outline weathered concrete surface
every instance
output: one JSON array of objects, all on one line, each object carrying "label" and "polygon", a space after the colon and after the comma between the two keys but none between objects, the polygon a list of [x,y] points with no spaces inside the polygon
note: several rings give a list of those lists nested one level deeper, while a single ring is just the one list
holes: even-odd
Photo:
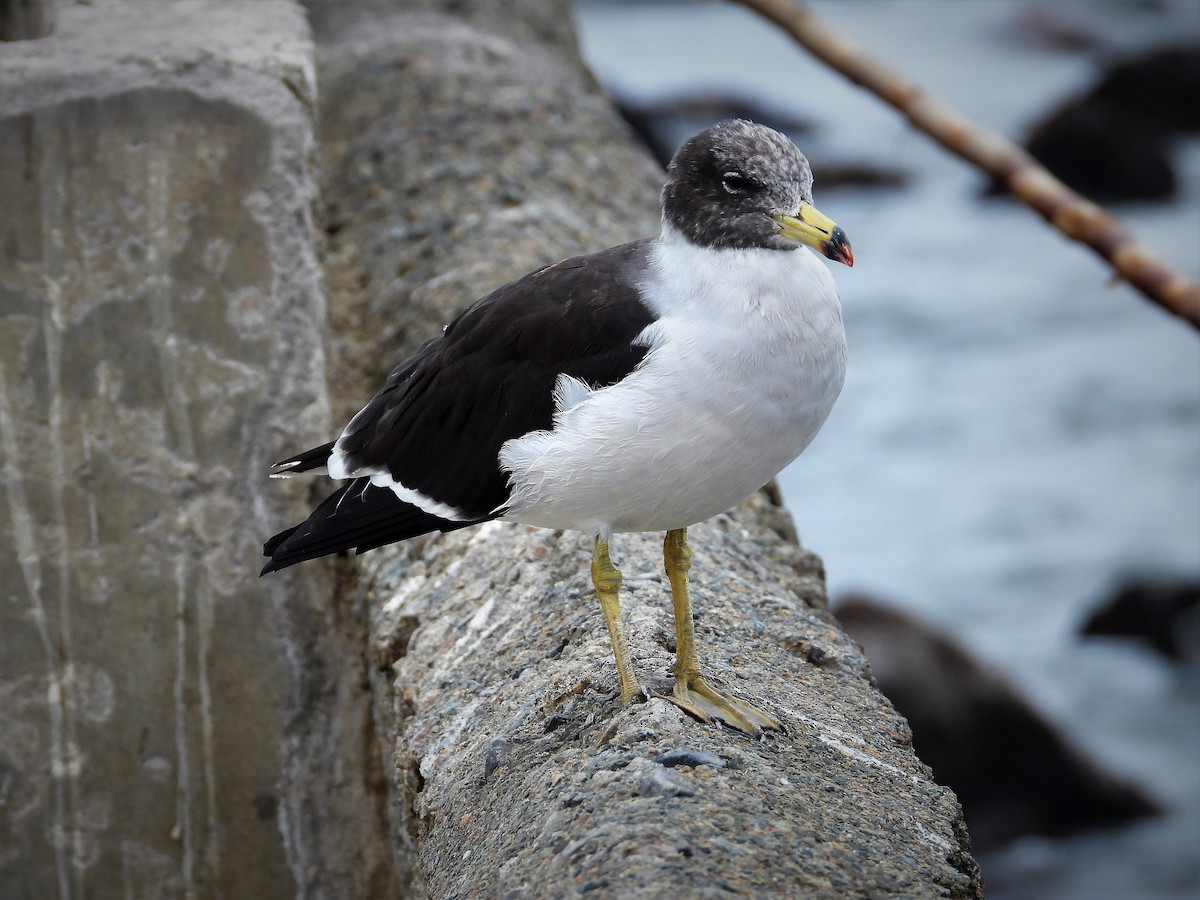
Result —
[{"label": "weathered concrete surface", "polygon": [[392,882],[392,861],[383,826],[385,806],[361,659],[362,619],[329,603],[335,585],[329,568],[257,581],[262,537],[301,510],[263,474],[293,436],[328,428],[322,338],[325,319],[312,227],[314,60],[303,9],[284,2],[109,2],[60,9],[55,37],[0,47],[0,615],[0,893],[6,898],[109,896],[216,897],[365,896]]},{"label": "weathered concrete surface", "polygon": [[[376,663],[392,672],[397,775],[411,802],[423,870],[432,896],[572,897],[598,890],[604,896],[977,897],[981,888],[956,800],[915,757],[907,724],[873,687],[863,654],[827,612],[820,560],[763,526],[762,496],[753,504],[691,530],[701,657],[716,680],[775,715],[788,731],[759,740],[693,721],[663,698],[621,709],[609,642],[589,583],[587,538],[498,524],[434,539],[402,556],[381,554],[364,562],[380,601],[375,636]],[[661,571],[659,535],[621,536],[614,550],[626,575],[625,614],[636,670],[651,691],[669,692],[674,639],[667,580]]]},{"label": "weathered concrete surface", "polygon": [[[794,535],[785,513],[760,498],[754,507],[695,529],[698,630],[705,657],[715,677],[779,715],[789,730],[758,743],[738,734],[698,725],[661,699],[620,710],[611,650],[589,583],[587,538],[496,524],[374,552],[363,558],[360,592],[371,600],[377,709],[396,786],[395,827],[413,837],[432,897],[560,897],[598,890],[604,896],[979,896],[980,884],[956,802],[913,755],[907,727],[869,681],[865,661],[827,614],[819,561],[780,535]],[[337,414],[350,415],[396,361],[484,291],[539,264],[657,231],[659,173],[629,141],[626,131],[572,52],[565,3],[417,3],[400,10],[379,2],[337,3],[310,0],[320,48],[322,175],[334,333],[332,363]],[[620,536],[614,552],[627,577],[626,615],[636,665],[646,685],[663,688],[674,642],[658,536]],[[670,767],[656,758],[681,748],[713,756],[682,755],[692,768]]]}]

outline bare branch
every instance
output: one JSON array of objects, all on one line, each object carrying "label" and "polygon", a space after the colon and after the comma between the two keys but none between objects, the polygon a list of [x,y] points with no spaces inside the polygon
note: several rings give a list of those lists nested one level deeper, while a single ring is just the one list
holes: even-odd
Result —
[{"label": "bare branch", "polygon": [[737,0],[785,30],[810,53],[900,111],[911,124],[954,153],[999,179],[1018,198],[1036,211],[1063,234],[1087,246],[1109,262],[1116,272],[1152,301],[1200,329],[1200,285],[1178,273],[1136,240],[1121,220],[1070,189],[1041,166],[1024,149],[1001,136],[974,123],[880,60],[870,57],[822,23],[811,11],[795,0]]}]

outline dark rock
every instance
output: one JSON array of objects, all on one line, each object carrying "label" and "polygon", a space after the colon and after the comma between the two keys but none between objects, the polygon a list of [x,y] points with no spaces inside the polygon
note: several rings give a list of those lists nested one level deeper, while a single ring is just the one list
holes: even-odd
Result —
[{"label": "dark rock", "polygon": [[655,758],[654,762],[666,767],[689,766],[693,767],[705,765],[720,769],[726,768],[726,761],[717,754],[705,751],[699,751],[684,747],[677,747]]},{"label": "dark rock", "polygon": [[488,743],[485,750],[483,779],[485,783],[497,769],[506,763],[508,753],[512,745],[504,739],[494,739]]},{"label": "dark rock", "polygon": [[655,768],[644,771],[639,774],[639,785],[640,793],[644,796],[695,797],[696,789],[679,776],[659,768]]},{"label": "dark rock", "polygon": [[1162,201],[1172,199],[1177,189],[1177,179],[1171,158],[1169,136],[1162,130],[1139,128],[1127,110],[1108,105],[1090,96],[1066,103],[1035,127],[1026,142],[1026,149],[1050,171],[1070,187],[1095,202]]},{"label": "dark rock", "polygon": [[1095,101],[1128,112],[1135,123],[1175,133],[1195,133],[1200,131],[1200,43],[1193,45],[1162,48],[1114,64],[1090,95]]},{"label": "dark rock", "polygon": [[[1175,195],[1178,181],[1171,155],[1173,136],[1200,130],[1200,46],[1164,48],[1112,65],[1093,88],[1061,105],[1033,126],[1023,145],[1033,156],[1067,185],[1095,202],[1166,201]],[[993,182],[990,193],[1002,193],[1005,187]]]},{"label": "dark rock", "polygon": [[1159,812],[1159,808],[1138,789],[1103,771],[1073,748],[1001,676],[976,662],[959,645],[909,616],[865,597],[851,596],[841,599],[834,611],[852,637],[863,645],[878,685],[912,726],[914,748],[940,781],[954,789],[961,801],[975,852],[995,849],[1025,835],[1060,836],[1092,828],[1112,826]]},{"label": "dark rock", "polygon": [[1082,626],[1081,633],[1086,636],[1118,636],[1144,639],[1157,651],[1167,658],[1177,661],[1200,659],[1200,578],[1131,578],[1117,588],[1111,596],[1102,602]]}]

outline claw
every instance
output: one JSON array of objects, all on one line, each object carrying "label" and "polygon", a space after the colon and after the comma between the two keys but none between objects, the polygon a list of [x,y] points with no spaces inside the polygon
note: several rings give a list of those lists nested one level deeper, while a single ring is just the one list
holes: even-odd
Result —
[{"label": "claw", "polygon": [[782,726],[773,718],[747,703],[710,685],[701,675],[696,674],[689,677],[677,678],[673,693],[668,699],[686,712],[707,723],[717,718],[727,726],[757,738],[764,729],[783,731]]}]

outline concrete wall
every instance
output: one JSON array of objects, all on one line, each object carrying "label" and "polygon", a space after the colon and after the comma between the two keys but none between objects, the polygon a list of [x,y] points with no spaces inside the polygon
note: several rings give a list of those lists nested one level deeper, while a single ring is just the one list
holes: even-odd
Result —
[{"label": "concrete wall", "polygon": [[256,577],[262,537],[303,505],[263,477],[296,432],[320,431],[328,422],[323,344],[325,313],[312,227],[315,72],[307,21],[300,6],[280,0],[163,4],[122,1],[61,9],[56,36],[0,46],[0,583],[0,892],[4,897],[161,896],[349,896],[365,883],[391,880],[376,753],[363,751],[371,724],[355,648],[362,642],[351,612],[330,605],[334,581],[328,568],[261,582]]}]

